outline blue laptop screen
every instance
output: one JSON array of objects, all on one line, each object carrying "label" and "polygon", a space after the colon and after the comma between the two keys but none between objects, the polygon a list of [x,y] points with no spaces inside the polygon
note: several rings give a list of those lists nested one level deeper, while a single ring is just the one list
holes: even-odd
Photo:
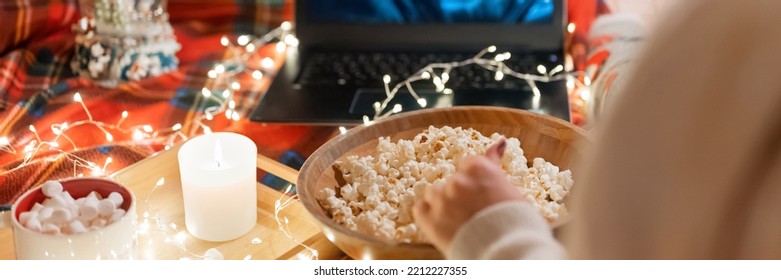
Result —
[{"label": "blue laptop screen", "polygon": [[311,22],[322,23],[349,24],[471,24],[478,23],[527,24],[542,24],[551,23],[553,19],[554,5],[553,0],[298,0],[306,2],[306,15]]}]

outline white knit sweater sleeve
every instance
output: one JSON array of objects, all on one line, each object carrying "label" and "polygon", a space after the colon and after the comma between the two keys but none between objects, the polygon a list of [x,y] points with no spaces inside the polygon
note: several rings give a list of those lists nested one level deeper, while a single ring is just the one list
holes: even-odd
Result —
[{"label": "white knit sweater sleeve", "polygon": [[566,258],[565,250],[553,237],[551,228],[534,207],[528,203],[515,201],[499,203],[482,210],[476,214],[456,232],[449,249],[445,252],[447,259],[561,259]]}]

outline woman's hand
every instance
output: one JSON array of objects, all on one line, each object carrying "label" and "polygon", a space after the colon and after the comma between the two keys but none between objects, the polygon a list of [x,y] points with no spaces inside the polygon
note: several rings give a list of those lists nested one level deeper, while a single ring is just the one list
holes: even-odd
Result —
[{"label": "woman's hand", "polygon": [[461,163],[457,172],[453,175],[442,185],[433,185],[426,189],[423,198],[418,201],[413,210],[414,217],[426,236],[433,245],[443,252],[447,250],[457,230],[475,214],[486,207],[506,201],[525,201],[519,190],[508,181],[506,173],[501,169],[501,161],[506,145],[506,140],[502,138],[495,144],[489,148],[484,156],[478,156],[466,159]]}]

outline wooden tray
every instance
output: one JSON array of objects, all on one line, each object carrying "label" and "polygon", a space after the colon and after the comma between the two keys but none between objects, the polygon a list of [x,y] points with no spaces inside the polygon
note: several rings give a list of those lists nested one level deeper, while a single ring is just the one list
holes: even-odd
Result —
[{"label": "wooden tray", "polygon": [[[298,242],[317,250],[320,259],[340,259],[344,256],[322,233],[299,201],[294,201],[281,211],[279,217],[283,220],[287,218],[288,233],[299,242],[287,236],[285,232],[280,230],[274,212],[275,201],[282,199],[284,194],[258,183],[258,212],[257,225],[247,234],[235,240],[224,242],[210,242],[199,240],[186,231],[177,156],[178,146],[170,150],[159,153],[115,173],[110,178],[132,189],[136,197],[139,222],[137,227],[138,243],[135,253],[137,259],[163,259],[200,258],[208,248],[216,248],[224,255],[225,259],[290,259],[309,258],[312,252]],[[299,172],[266,157],[258,155],[258,167],[289,182],[295,182]],[[12,230],[8,228],[0,230],[0,259],[15,259]],[[164,183],[156,187],[161,178],[164,178]]]}]

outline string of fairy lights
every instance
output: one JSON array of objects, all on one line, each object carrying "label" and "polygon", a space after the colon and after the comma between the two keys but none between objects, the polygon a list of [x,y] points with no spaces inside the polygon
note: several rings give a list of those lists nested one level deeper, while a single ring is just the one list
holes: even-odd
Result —
[{"label": "string of fairy lights", "polygon": [[[205,134],[212,133],[211,127],[206,123],[223,114],[227,120],[238,121],[243,117],[234,97],[242,89],[241,76],[246,75],[259,82],[264,76],[264,72],[273,71],[276,64],[271,57],[261,57],[260,50],[273,43],[277,52],[282,54],[289,47],[297,47],[298,41],[293,34],[293,24],[284,21],[280,26],[261,36],[247,34],[238,36],[235,41],[224,35],[220,40],[221,45],[227,48],[226,58],[216,63],[207,73],[207,82],[200,92],[205,102],[214,101],[217,105],[207,107],[193,117],[192,122]],[[437,94],[453,94],[453,90],[447,86],[452,70],[474,64],[492,73],[495,80],[514,78],[526,81],[533,91],[533,104],[539,104],[541,93],[535,83],[567,80],[567,86],[571,89],[578,83],[587,89],[590,83],[586,76],[583,82],[575,78],[583,73],[565,71],[563,64],[549,70],[543,65],[537,66],[537,74],[515,72],[504,63],[512,57],[509,52],[498,53],[496,46],[489,46],[472,57],[462,61],[431,63],[405,79],[392,85],[390,75],[383,75],[386,98],[373,104],[374,114],[363,116],[364,125],[370,125],[380,119],[405,111],[401,104],[391,104],[399,93],[409,93],[422,109],[428,106],[426,99],[420,97],[413,86],[418,82],[429,81],[435,86]],[[75,92],[72,101],[79,103],[87,116],[85,120],[58,123],[49,126],[55,138],[44,141],[33,124],[27,128],[35,137],[23,147],[24,159],[13,170],[29,165],[41,151],[56,153],[45,160],[54,161],[64,157],[73,163],[73,177],[86,176],[76,171],[81,167],[91,171],[91,176],[105,176],[110,173],[107,169],[114,159],[107,156],[102,164],[79,157],[62,148],[60,142],[65,141],[74,151],[79,148],[68,134],[71,129],[83,126],[92,126],[103,132],[107,144],[114,141],[116,132],[129,135],[132,144],[151,143],[165,144],[165,149],[200,133],[195,129],[188,134],[183,133],[181,122],[158,130],[148,124],[125,127],[123,123],[131,116],[124,110],[116,123],[107,123],[94,120],[80,93]],[[197,254],[188,249],[184,241],[189,236],[174,223],[167,222],[150,204],[150,197],[165,184],[165,178],[159,178],[153,189],[142,202],[147,210],[143,214],[138,230],[140,235],[149,234],[153,231],[164,234],[164,243],[173,243],[185,252],[187,258],[208,258],[207,254]],[[274,205],[274,216],[279,229],[290,240],[309,253],[298,258],[318,259],[318,251],[298,240],[289,228],[289,218],[282,213],[284,209],[298,200],[298,196],[292,193],[292,185],[288,185]],[[8,137],[0,137],[0,152],[18,154]],[[257,245],[264,242],[258,238],[253,238],[250,245]],[[347,131],[347,127],[338,127],[343,135]],[[574,24],[567,27],[570,33],[574,32]],[[253,255],[247,255],[243,259],[251,259]]]}]

